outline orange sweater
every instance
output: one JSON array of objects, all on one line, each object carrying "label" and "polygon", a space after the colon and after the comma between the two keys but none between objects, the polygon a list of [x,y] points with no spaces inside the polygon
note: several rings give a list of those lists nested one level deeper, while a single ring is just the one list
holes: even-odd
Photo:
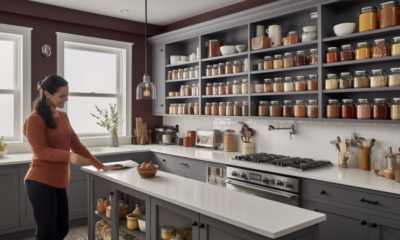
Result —
[{"label": "orange sweater", "polygon": [[93,156],[80,141],[70,124],[67,114],[58,110],[59,116],[54,118],[58,127],[55,129],[51,129],[46,127],[44,119],[35,111],[30,114],[30,115],[25,122],[23,131],[31,147],[33,154],[32,162],[30,168],[25,177],[25,179],[33,180],[58,188],[67,188],[69,184],[70,172],[69,164],[70,165],[69,159],[72,149],[72,152],[89,159],[91,164],[98,169],[101,169],[105,166]]}]

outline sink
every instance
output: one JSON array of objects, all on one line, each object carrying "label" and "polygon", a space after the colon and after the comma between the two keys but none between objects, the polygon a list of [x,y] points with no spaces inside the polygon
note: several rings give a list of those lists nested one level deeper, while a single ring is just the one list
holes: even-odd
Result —
[{"label": "sink", "polygon": [[95,148],[88,148],[89,152],[90,150],[90,153],[94,154],[99,153],[114,152],[110,149],[98,147],[93,147]]}]

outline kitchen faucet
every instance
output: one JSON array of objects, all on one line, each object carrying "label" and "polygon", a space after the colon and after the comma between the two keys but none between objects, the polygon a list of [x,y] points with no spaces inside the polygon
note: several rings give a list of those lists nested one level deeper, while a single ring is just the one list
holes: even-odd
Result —
[{"label": "kitchen faucet", "polygon": [[294,128],[294,125],[293,125],[289,128],[276,128],[273,126],[269,124],[269,129],[268,129],[269,131],[274,130],[278,130],[287,129],[292,130],[288,133],[290,133],[290,138],[292,141],[292,134],[296,134],[296,132]]}]

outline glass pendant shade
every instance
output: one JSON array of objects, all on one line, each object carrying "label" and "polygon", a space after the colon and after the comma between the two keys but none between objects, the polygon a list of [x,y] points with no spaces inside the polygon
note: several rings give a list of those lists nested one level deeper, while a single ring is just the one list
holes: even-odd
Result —
[{"label": "glass pendant shade", "polygon": [[136,99],[139,100],[144,100],[148,99],[149,100],[156,99],[156,90],[155,85],[151,82],[150,81],[150,76],[147,74],[145,74],[143,78],[143,82],[138,85],[136,91]]}]

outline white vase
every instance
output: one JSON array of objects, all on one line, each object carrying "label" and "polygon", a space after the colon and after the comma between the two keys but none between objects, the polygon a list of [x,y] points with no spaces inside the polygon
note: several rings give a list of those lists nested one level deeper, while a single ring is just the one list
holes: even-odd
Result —
[{"label": "white vase", "polygon": [[110,147],[118,147],[119,145],[118,140],[118,136],[117,132],[111,132],[111,140]]}]

